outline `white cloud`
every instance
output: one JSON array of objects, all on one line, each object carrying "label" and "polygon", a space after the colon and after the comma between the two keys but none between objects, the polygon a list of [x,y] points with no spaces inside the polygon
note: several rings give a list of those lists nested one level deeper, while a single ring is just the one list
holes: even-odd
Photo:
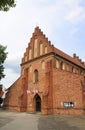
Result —
[{"label": "white cloud", "polygon": [[80,28],[76,27],[72,29],[71,28],[70,35],[72,36],[76,34],[79,30],[79,29]]},{"label": "white cloud", "polygon": [[67,20],[72,23],[78,23],[84,20],[85,18],[85,9],[83,7],[79,6],[75,7],[69,11],[66,17]]},{"label": "white cloud", "polygon": [[20,61],[23,56],[24,55],[20,52],[16,52],[18,53],[9,54],[6,61],[9,62],[13,63],[14,65],[14,61],[16,64],[18,62],[19,64],[19,60],[20,58]]},{"label": "white cloud", "polygon": [[67,11],[66,12],[64,16],[65,16],[65,19],[73,24],[78,24],[79,22],[83,22],[84,19],[85,21],[85,7],[81,5],[83,4],[80,3],[83,3],[83,0],[64,0],[62,6],[62,7],[66,8]]},{"label": "white cloud", "polygon": [[67,6],[71,6],[72,4],[72,6],[80,3],[82,1],[80,0],[63,0],[63,3],[69,5]]}]

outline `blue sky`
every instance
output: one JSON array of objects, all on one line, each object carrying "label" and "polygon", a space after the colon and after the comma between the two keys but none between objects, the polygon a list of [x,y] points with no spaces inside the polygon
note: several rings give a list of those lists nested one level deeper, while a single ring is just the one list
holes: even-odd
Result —
[{"label": "blue sky", "polygon": [[75,53],[84,61],[85,61],[85,0],[20,0],[22,1],[18,0],[16,2],[17,6],[9,11],[10,12],[4,12],[0,11],[0,44],[7,46],[8,56],[5,63],[5,70],[6,78],[2,80],[3,86],[8,87],[19,77],[20,73],[20,68],[21,58],[22,58],[26,48],[27,47],[35,27],[39,26],[44,33],[55,47],[63,51],[72,56],[74,52]]}]

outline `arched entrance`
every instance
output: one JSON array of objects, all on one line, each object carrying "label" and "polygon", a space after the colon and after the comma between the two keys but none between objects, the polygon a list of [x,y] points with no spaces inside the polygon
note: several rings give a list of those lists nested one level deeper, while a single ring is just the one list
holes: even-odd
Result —
[{"label": "arched entrance", "polygon": [[37,112],[41,112],[41,99],[39,95],[37,93],[35,96],[35,109]]}]

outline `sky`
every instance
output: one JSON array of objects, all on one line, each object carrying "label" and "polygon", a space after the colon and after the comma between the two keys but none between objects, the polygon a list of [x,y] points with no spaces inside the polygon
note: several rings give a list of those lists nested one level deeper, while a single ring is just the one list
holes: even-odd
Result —
[{"label": "sky", "polygon": [[39,27],[48,38],[55,47],[70,55],[72,57],[74,52],[75,53],[84,61],[85,61],[85,0],[16,0],[16,7],[11,9],[7,12],[0,11],[0,44],[7,46],[6,52],[7,50],[8,54],[8,55],[4,65],[5,67],[5,72],[4,70],[5,75],[6,75],[4,79],[1,80],[1,82],[5,88],[7,88],[15,82],[20,75],[21,68],[20,67],[21,60],[32,35],[36,26],[40,26]]}]

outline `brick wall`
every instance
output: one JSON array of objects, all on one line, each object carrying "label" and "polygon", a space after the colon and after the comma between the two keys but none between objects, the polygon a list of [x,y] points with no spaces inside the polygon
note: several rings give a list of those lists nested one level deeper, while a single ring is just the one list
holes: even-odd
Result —
[{"label": "brick wall", "polygon": [[[82,88],[81,81],[83,78],[83,76],[76,74],[64,71],[65,70],[55,69],[54,68],[53,79],[53,101],[54,113],[69,114],[78,115],[82,115],[83,113],[83,101]],[[64,102],[72,102],[74,103],[74,107],[70,108],[65,108],[63,105]]]}]

